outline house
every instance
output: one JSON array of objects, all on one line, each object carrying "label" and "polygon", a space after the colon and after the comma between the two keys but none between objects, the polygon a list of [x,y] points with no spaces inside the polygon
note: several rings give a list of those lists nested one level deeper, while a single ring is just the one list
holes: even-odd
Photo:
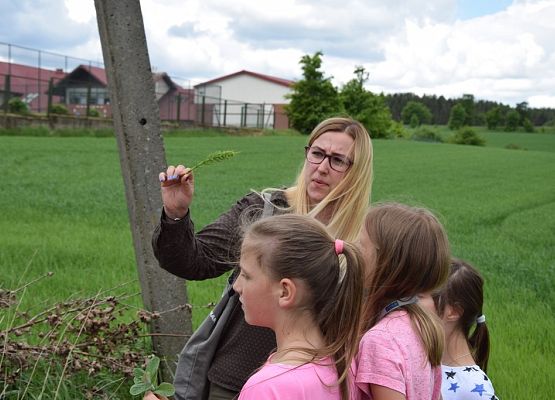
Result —
[{"label": "house", "polygon": [[[89,97],[89,104],[98,109],[106,116],[111,115],[110,101],[106,71],[102,68],[84,65],[80,65],[54,86],[54,93],[62,97],[70,112],[79,115],[85,111],[87,103],[87,97]],[[192,122],[195,116],[194,93],[193,89],[185,89],[173,81],[167,73],[154,73],[153,78],[155,86],[155,94],[159,107],[161,120],[176,120]]]},{"label": "house", "polygon": [[[89,107],[96,109],[105,117],[111,116],[111,107],[106,72],[103,68],[87,65],[79,65],[67,74],[61,69],[51,70],[13,63],[0,62],[0,105],[4,104],[8,91],[10,97],[18,97],[28,104],[30,111],[47,113],[49,86],[52,82],[52,104],[64,104],[72,115],[85,115],[88,101]],[[178,120],[191,123],[195,121],[196,107],[194,103],[194,90],[184,88],[175,82],[165,73],[154,73],[155,93],[158,102],[161,120]]]},{"label": "house", "polygon": [[283,108],[289,101],[286,97],[292,90],[293,81],[245,70],[237,72],[207,81],[194,86],[197,109],[202,115],[197,115],[197,120],[205,124],[220,126],[261,127],[270,127],[281,129],[288,127],[288,120]]},{"label": "house", "polygon": [[[53,70],[0,61],[0,105],[4,104],[8,91],[10,98],[15,97],[21,98],[29,107],[30,111],[37,112],[46,112],[48,105],[48,89],[50,81],[55,82],[59,81],[67,75],[60,69]],[[59,102],[60,98],[54,95],[53,102]],[[6,86],[9,85],[9,90]]]},{"label": "house", "polygon": [[87,107],[87,99],[89,102],[89,108],[95,108],[104,116],[111,116],[111,108],[109,105],[109,94],[106,73],[103,68],[88,65],[79,65],[53,86],[53,94],[58,96],[63,100],[60,102],[65,104],[71,114],[78,115],[85,115]]}]

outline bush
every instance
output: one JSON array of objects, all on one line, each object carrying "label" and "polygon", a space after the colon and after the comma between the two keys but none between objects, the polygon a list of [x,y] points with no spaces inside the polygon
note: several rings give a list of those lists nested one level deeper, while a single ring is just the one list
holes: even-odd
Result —
[{"label": "bush", "polygon": [[27,104],[20,98],[11,98],[8,102],[8,111],[11,113],[19,114],[24,115],[29,114],[29,108]]},{"label": "bush", "polygon": [[88,117],[96,117],[96,118],[100,117],[100,112],[96,109],[89,109],[88,113]]},{"label": "bush", "polygon": [[456,144],[483,146],[485,145],[485,139],[481,137],[471,128],[465,128],[459,129],[451,139],[450,142]]},{"label": "bush", "polygon": [[49,113],[51,114],[64,115],[68,115],[69,113],[68,109],[62,104],[55,104],[51,106],[50,105]]},{"label": "bush", "polygon": [[393,121],[390,126],[387,132],[388,138],[392,137],[397,138],[408,138],[410,135],[408,131],[407,131],[402,123],[395,121]]},{"label": "bush", "polygon": [[442,137],[435,131],[429,128],[423,127],[414,132],[411,137],[412,140],[419,141],[434,142],[443,143],[444,141]]},{"label": "bush", "polygon": [[510,143],[506,145],[505,146],[506,149],[521,150],[526,150],[526,149],[521,147],[520,145],[512,143]]}]

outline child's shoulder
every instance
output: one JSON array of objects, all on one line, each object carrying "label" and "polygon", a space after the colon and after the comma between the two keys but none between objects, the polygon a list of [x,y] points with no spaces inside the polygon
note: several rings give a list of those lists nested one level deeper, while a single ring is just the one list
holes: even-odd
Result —
[{"label": "child's shoulder", "polygon": [[[305,399],[310,393],[315,394],[320,398],[329,398],[326,396],[337,393],[337,387],[335,386],[337,379],[337,374],[332,365],[315,364],[311,363],[300,365],[291,365],[275,363],[268,363],[249,379],[242,389],[242,398],[298,398]],[[276,393],[279,393],[279,397],[275,397]],[[335,387],[333,390],[329,389]]]},{"label": "child's shoulder", "polygon": [[390,313],[384,317],[373,327],[364,334],[361,343],[375,343],[383,345],[387,347],[398,347],[399,345],[403,346],[412,341],[413,337],[416,341],[418,338],[417,334],[414,330],[410,317],[406,311],[402,310],[398,310]]}]

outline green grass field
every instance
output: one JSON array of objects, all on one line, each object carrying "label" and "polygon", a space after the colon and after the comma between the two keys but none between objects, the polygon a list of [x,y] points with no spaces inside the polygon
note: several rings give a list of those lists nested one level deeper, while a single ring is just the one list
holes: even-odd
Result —
[{"label": "green grass field", "polygon": [[[492,340],[489,374],[501,399],[551,398],[555,368],[552,357],[555,352],[555,231],[555,135],[487,133],[487,147],[478,147],[405,141],[374,141],[375,173],[372,202],[392,200],[427,206],[439,214],[447,229],[454,254],[475,264],[486,278],[486,314]],[[130,281],[129,293],[139,290],[116,145],[114,138],[47,138],[2,136],[0,140],[0,170],[2,174],[0,197],[0,288],[14,288],[48,270],[56,275],[31,286],[21,306],[39,309],[41,305],[79,295],[88,296]],[[199,170],[196,176],[196,196],[191,210],[197,229],[213,220],[249,190],[290,185],[301,164],[305,136],[213,137],[168,137],[166,141],[168,163],[194,163],[213,151],[230,149],[241,152],[234,159]],[[190,303],[203,305],[218,298],[224,285],[224,278],[188,284]],[[194,311],[194,324],[198,324],[207,310],[199,309]],[[513,142],[528,150],[507,150],[502,147]],[[140,301],[137,297],[129,303],[138,306]]]}]

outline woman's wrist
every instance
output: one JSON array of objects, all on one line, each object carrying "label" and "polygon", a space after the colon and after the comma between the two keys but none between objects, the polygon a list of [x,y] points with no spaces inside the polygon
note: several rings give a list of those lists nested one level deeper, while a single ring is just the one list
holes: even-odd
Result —
[{"label": "woman's wrist", "polygon": [[184,210],[178,210],[180,211],[175,210],[169,211],[164,206],[164,212],[166,217],[174,221],[178,221],[182,219],[186,216],[188,212],[188,208]]}]

